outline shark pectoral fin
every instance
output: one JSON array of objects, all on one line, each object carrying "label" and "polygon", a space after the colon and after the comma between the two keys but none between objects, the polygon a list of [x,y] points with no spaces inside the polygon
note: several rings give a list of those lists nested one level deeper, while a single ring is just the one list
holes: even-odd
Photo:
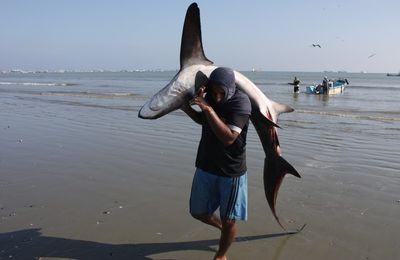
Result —
[{"label": "shark pectoral fin", "polygon": [[195,79],[195,90],[194,94],[196,95],[196,94],[201,86],[205,86],[206,85],[208,81],[208,77],[203,73],[200,71],[199,70],[196,74]]},{"label": "shark pectoral fin", "polygon": [[286,161],[283,157],[279,156],[274,156],[270,155],[265,158],[264,173],[264,189],[267,200],[274,217],[280,226],[285,230],[286,230],[281,223],[276,213],[276,202],[279,189],[283,180],[284,176],[288,173],[300,178],[301,177],[295,168]]}]

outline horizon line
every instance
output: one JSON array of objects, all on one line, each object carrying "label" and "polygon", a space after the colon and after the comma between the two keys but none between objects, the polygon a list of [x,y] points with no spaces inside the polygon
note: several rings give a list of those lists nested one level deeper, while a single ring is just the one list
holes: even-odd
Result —
[{"label": "horizon line", "polygon": [[[101,73],[108,72],[112,73],[123,72],[129,73],[138,72],[166,72],[179,71],[179,69],[169,69],[153,68],[151,69],[32,69],[28,70],[22,69],[1,69],[0,74],[19,73],[24,74],[33,73],[31,74],[40,73]],[[310,71],[286,70],[272,70],[256,69],[252,68],[252,69],[239,69],[236,71],[249,72],[279,72],[302,73],[343,73],[364,74],[362,73],[371,74],[391,74],[394,72],[378,72],[356,71],[352,71],[340,70],[336,71],[332,70]]]}]

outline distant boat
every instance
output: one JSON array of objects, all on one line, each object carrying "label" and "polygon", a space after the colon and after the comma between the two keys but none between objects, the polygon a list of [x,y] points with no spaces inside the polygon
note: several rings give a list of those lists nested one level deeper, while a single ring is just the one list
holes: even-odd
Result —
[{"label": "distant boat", "polygon": [[394,73],[388,73],[385,75],[390,76],[400,76],[400,72],[396,74]]},{"label": "distant boat", "polygon": [[311,94],[324,94],[326,95],[339,94],[344,92],[345,88],[349,83],[348,83],[347,79],[337,79],[339,80],[335,80],[327,82],[327,86],[324,86],[320,84],[319,85],[315,85],[307,86],[306,89],[306,93]]}]

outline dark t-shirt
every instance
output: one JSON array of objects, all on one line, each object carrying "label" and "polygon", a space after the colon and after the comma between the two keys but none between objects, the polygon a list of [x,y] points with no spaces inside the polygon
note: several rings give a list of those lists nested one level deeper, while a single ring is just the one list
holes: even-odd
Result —
[{"label": "dark t-shirt", "polygon": [[242,129],[238,137],[232,145],[224,146],[223,144],[214,133],[206,119],[202,129],[202,135],[198,149],[196,161],[196,167],[216,175],[234,177],[242,175],[247,170],[246,163],[246,139],[249,122],[249,117],[251,113],[251,104],[247,95],[238,89],[237,89],[233,97],[222,104],[215,104],[210,95],[206,95],[205,99],[213,108],[219,117],[232,129],[238,128]]}]

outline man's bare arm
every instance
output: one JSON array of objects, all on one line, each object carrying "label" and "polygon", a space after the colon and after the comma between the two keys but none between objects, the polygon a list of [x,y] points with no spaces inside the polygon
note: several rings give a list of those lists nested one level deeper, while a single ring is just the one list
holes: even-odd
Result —
[{"label": "man's bare arm", "polygon": [[185,103],[181,108],[181,110],[185,112],[193,121],[201,125],[204,123],[204,118],[201,112],[199,112],[193,109],[189,104],[190,103]]}]

